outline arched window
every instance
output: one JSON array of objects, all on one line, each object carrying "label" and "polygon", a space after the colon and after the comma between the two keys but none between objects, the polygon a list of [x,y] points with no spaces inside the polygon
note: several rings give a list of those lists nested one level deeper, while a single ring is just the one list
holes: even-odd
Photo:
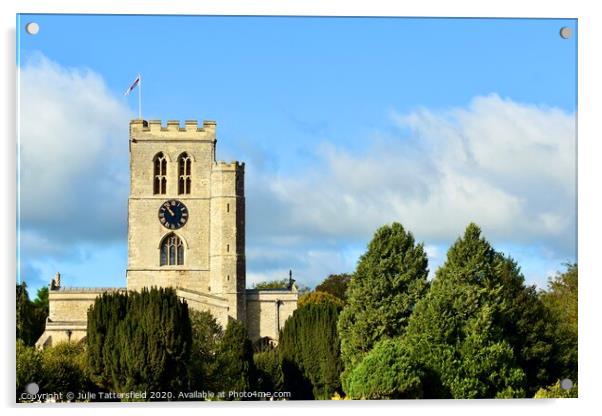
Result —
[{"label": "arched window", "polygon": [[167,162],[164,154],[161,152],[154,157],[153,162],[154,167],[153,186],[153,194],[166,194],[166,172]]},{"label": "arched window", "polygon": [[171,233],[165,236],[161,244],[160,255],[160,266],[173,265],[184,265],[184,246],[182,240],[176,235]]},{"label": "arched window", "polygon": [[191,164],[192,160],[188,154],[184,152],[179,156],[178,161],[179,170],[178,183],[178,194],[190,194],[191,184]]}]

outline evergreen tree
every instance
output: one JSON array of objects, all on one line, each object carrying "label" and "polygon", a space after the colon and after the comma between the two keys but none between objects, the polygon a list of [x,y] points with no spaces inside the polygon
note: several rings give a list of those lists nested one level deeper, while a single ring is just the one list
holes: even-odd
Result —
[{"label": "evergreen tree", "polygon": [[541,306],[533,289],[525,286],[516,263],[495,251],[481,235],[479,227],[470,223],[462,237],[449,249],[446,263],[438,270],[427,296],[418,303],[403,340],[413,350],[414,358],[433,373],[441,384],[441,390],[432,394],[436,397],[472,398],[503,397],[522,397],[536,389],[536,385],[548,377],[546,368],[549,341],[546,337],[546,323],[541,314]]},{"label": "evergreen tree", "polygon": [[379,340],[402,335],[406,327],[410,316],[418,300],[422,298],[428,287],[427,280],[428,273],[427,257],[422,244],[416,244],[413,235],[405,230],[401,224],[394,223],[378,229],[368,247],[367,252],[360,257],[357,268],[349,284],[347,291],[347,302],[341,313],[338,325],[341,342],[341,349],[346,371],[350,371]]},{"label": "evergreen tree", "polygon": [[342,363],[340,359],[340,343],[337,331],[337,324],[340,307],[330,301],[320,303],[308,303],[294,311],[293,315],[287,320],[281,334],[278,348],[279,352],[283,377],[283,390],[291,392],[293,399],[329,399],[335,392],[340,391],[340,374],[342,370]]},{"label": "evergreen tree", "polygon": [[248,338],[246,328],[242,322],[235,320],[231,320],[227,326],[222,339],[217,349],[216,360],[216,372],[219,376],[219,390],[227,392],[243,392],[255,389],[257,377],[256,370],[253,359],[253,351],[251,342]]},{"label": "evergreen tree", "polygon": [[28,295],[26,282],[21,283],[16,285],[16,338],[22,340],[27,345],[32,345],[35,343],[33,331],[33,309]]},{"label": "evergreen tree", "polygon": [[153,288],[142,292],[114,293],[106,293],[96,299],[95,303],[88,313],[88,324],[89,364],[96,381],[103,386],[113,391],[153,391],[176,392],[183,390],[188,386],[188,365],[192,341],[190,321],[187,304],[179,299],[173,289]]},{"label": "evergreen tree", "polygon": [[219,344],[223,336],[223,329],[209,311],[202,311],[190,310],[190,316],[192,328],[192,347],[189,367],[190,375],[191,390],[208,391],[216,391],[220,375],[216,370],[216,355]]},{"label": "evergreen tree", "polygon": [[40,288],[37,293],[37,298],[32,302],[29,297],[26,283],[23,282],[16,285],[16,338],[23,340],[26,345],[34,345],[44,331],[46,319],[48,315],[48,287]]}]

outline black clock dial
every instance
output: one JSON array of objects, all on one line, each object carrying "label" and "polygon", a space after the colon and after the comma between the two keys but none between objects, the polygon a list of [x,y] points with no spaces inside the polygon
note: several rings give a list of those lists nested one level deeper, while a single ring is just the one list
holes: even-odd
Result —
[{"label": "black clock dial", "polygon": [[168,200],[162,204],[159,210],[159,220],[164,227],[174,230],[180,228],[185,225],[188,220],[188,211],[185,205],[181,202],[177,200]]}]

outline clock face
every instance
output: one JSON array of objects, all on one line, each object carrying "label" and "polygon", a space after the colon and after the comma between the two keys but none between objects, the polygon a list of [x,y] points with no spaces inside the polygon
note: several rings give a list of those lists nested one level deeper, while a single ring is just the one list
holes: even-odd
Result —
[{"label": "clock face", "polygon": [[181,202],[177,200],[168,200],[162,204],[159,210],[159,219],[162,225],[169,229],[175,230],[180,228],[185,225],[188,220],[188,211],[185,205]]}]

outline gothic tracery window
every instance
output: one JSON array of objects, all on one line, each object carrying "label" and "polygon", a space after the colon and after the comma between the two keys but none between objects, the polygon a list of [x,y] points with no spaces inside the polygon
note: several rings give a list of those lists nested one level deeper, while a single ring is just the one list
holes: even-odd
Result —
[{"label": "gothic tracery window", "polygon": [[165,236],[161,244],[160,255],[160,266],[173,265],[184,265],[184,246],[182,240],[175,234],[172,233]]},{"label": "gothic tracery window", "polygon": [[178,194],[190,194],[191,186],[191,160],[190,156],[186,153],[182,153],[178,159],[178,167],[179,171],[178,182]]},{"label": "gothic tracery window", "polygon": [[153,194],[166,194],[166,172],[167,162],[164,154],[161,152],[154,157],[153,162],[154,167],[153,184]]}]

